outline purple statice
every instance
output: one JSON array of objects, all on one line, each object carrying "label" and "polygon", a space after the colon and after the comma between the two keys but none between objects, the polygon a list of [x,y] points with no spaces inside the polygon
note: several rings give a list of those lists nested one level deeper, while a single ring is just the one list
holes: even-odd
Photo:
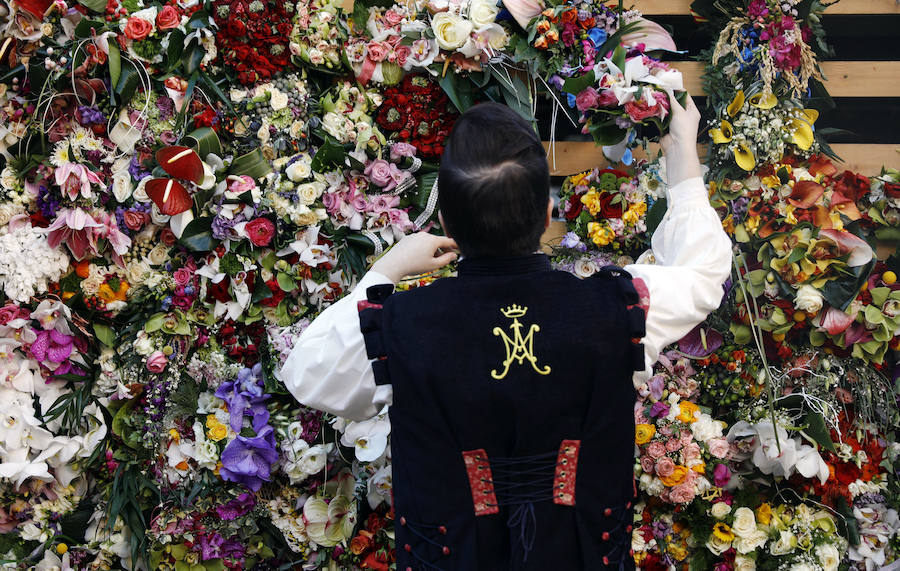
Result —
[{"label": "purple statice", "polygon": [[81,122],[84,126],[95,124],[105,124],[107,121],[103,113],[97,108],[86,106],[79,106],[78,110],[81,118]]},{"label": "purple statice", "polygon": [[211,228],[213,237],[218,240],[225,240],[233,237],[233,228],[238,221],[237,219],[229,219],[222,216],[215,216],[211,224]]},{"label": "purple statice", "polygon": [[41,185],[38,192],[37,203],[40,211],[43,216],[48,219],[52,219],[55,217],[60,205],[60,198],[58,194],[46,186]]},{"label": "purple statice", "polygon": [[749,201],[746,197],[739,197],[731,202],[733,217],[734,215],[734,223],[737,224],[743,221],[746,213]]},{"label": "purple statice", "polygon": [[221,456],[222,466],[220,470],[220,475],[224,480],[242,484],[254,492],[259,491],[263,483],[270,480],[271,469],[278,459],[274,429],[269,425],[265,425],[258,431],[256,436],[250,437],[239,435],[226,446]]},{"label": "purple statice", "polygon": [[256,497],[252,494],[245,492],[223,505],[216,506],[216,511],[220,518],[227,521],[231,521],[249,512],[256,504]]},{"label": "purple statice", "polygon": [[175,111],[175,105],[173,100],[167,96],[161,96],[157,98],[156,106],[160,114],[160,119],[165,120],[174,115]]},{"label": "purple statice", "polygon": [[145,178],[151,174],[149,171],[142,169],[139,161],[136,154],[131,160],[128,167],[128,171],[134,180],[139,181],[144,178]]}]

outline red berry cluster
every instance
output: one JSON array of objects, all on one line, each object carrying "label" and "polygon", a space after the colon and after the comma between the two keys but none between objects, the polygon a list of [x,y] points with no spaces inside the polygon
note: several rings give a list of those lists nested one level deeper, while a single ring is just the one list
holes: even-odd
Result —
[{"label": "red berry cluster", "polygon": [[384,101],[376,115],[376,122],[383,130],[392,132],[392,140],[410,143],[416,147],[420,156],[426,159],[437,159],[443,152],[445,142],[459,114],[443,90],[429,75],[407,75],[399,85],[386,89],[384,96]]}]

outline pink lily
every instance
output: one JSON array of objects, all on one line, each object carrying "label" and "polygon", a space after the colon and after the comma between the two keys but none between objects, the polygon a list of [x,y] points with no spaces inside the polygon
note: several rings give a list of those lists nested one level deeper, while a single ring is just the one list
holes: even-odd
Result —
[{"label": "pink lily", "polygon": [[102,184],[101,178],[96,174],[81,164],[73,163],[67,163],[56,169],[54,174],[56,182],[64,193],[67,194],[70,200],[75,200],[79,196],[79,191],[84,198],[91,198],[91,183],[98,184]]},{"label": "pink lily", "polygon": [[92,256],[97,254],[96,241],[104,226],[96,221],[86,212],[80,208],[62,210],[57,218],[48,228],[48,244],[54,249],[64,242],[77,260],[83,260],[89,252]]}]

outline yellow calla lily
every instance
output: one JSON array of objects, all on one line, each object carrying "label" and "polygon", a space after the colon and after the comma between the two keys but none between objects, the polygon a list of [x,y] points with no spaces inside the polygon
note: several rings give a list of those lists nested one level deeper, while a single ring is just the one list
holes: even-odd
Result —
[{"label": "yellow calla lily", "polygon": [[770,109],[776,106],[778,102],[777,97],[770,93],[770,94],[765,95],[761,92],[750,97],[749,101],[751,105],[764,110]]},{"label": "yellow calla lily", "polygon": [[792,119],[790,123],[791,133],[793,142],[796,146],[805,151],[810,149],[814,141],[814,137],[811,125],[804,120],[800,119]]},{"label": "yellow calla lily", "polygon": [[730,117],[734,117],[742,108],[745,102],[745,95],[743,90],[739,90],[732,101],[726,109],[727,112]]},{"label": "yellow calla lily", "polygon": [[818,111],[814,109],[804,109],[801,113],[805,116],[806,120],[810,125],[814,124],[817,119],[819,115]]},{"label": "yellow calla lily", "polygon": [[734,150],[734,155],[737,165],[744,170],[749,172],[752,171],[756,164],[755,157],[751,150],[744,144],[740,144],[738,148]]},{"label": "yellow calla lily", "polygon": [[728,121],[722,120],[719,128],[715,128],[710,130],[711,135],[714,143],[719,144],[730,142],[733,137],[733,127]]}]

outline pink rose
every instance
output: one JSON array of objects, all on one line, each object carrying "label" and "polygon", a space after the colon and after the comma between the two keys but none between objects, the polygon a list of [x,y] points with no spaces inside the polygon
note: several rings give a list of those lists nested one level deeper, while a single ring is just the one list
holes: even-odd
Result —
[{"label": "pink rose", "polygon": [[694,499],[695,495],[694,486],[686,484],[681,484],[672,488],[669,495],[669,501],[673,503],[689,503]]},{"label": "pink rose", "polygon": [[618,100],[615,94],[612,90],[604,90],[600,92],[597,103],[597,107],[614,107],[618,105]]},{"label": "pink rose", "polygon": [[150,372],[157,373],[161,373],[165,370],[168,360],[163,351],[157,350],[149,356],[146,363],[146,367]]},{"label": "pink rose", "polygon": [[245,231],[248,238],[255,246],[262,247],[268,246],[274,236],[275,226],[273,222],[267,218],[261,217],[248,222],[245,226]]},{"label": "pink rose", "polygon": [[665,445],[668,452],[674,452],[680,450],[682,447],[682,443],[677,439],[672,439],[667,441]]},{"label": "pink rose", "polygon": [[716,438],[709,441],[707,444],[711,455],[716,458],[723,459],[729,455],[730,447],[728,442],[723,438]]},{"label": "pink rose", "polygon": [[395,27],[401,24],[403,18],[401,14],[392,9],[388,9],[383,16],[383,21],[386,27]]},{"label": "pink rose", "polygon": [[169,29],[177,27],[180,23],[180,15],[177,9],[170,5],[165,5],[157,15],[156,23],[159,29]]},{"label": "pink rose", "polygon": [[640,459],[641,468],[644,472],[648,474],[654,474],[654,469],[655,463],[653,459],[649,457],[645,456]]},{"label": "pink rose", "polygon": [[650,443],[647,449],[647,453],[653,458],[656,459],[660,458],[666,454],[666,450],[665,445],[657,441],[655,441]]},{"label": "pink rose", "polygon": [[192,278],[192,274],[189,269],[183,268],[179,268],[174,272],[173,277],[175,281],[177,286],[185,286],[189,284]]},{"label": "pink rose", "polygon": [[414,157],[417,151],[416,147],[411,144],[403,142],[397,142],[392,145],[390,149],[390,156],[391,160],[396,161],[404,157]]},{"label": "pink rose", "polygon": [[368,164],[365,168],[364,174],[376,185],[382,187],[386,187],[389,183],[393,182],[392,174],[390,165],[392,164],[383,159],[376,159]]},{"label": "pink rose", "polygon": [[664,436],[670,436],[673,434],[674,430],[671,424],[663,424],[656,429],[658,433]]},{"label": "pink rose", "polygon": [[142,212],[126,211],[123,216],[124,223],[127,228],[133,231],[139,231],[145,225],[149,218],[147,214]]},{"label": "pink rose", "polygon": [[682,455],[686,464],[696,460],[700,459],[701,454],[701,450],[698,444],[692,442],[684,447],[682,451]]},{"label": "pink rose", "polygon": [[649,118],[654,117],[664,118],[668,112],[668,100],[666,94],[657,94],[655,102],[652,107],[643,99],[636,101],[632,101],[625,103],[624,108],[629,117],[634,123],[639,123]]},{"label": "pink rose", "polygon": [[663,478],[670,476],[674,472],[675,464],[669,457],[664,457],[657,460],[655,466],[655,470],[657,475]]},{"label": "pink rose", "polygon": [[592,87],[588,87],[576,96],[576,106],[579,111],[584,112],[597,106],[599,99],[599,93]]},{"label": "pink rose", "polygon": [[14,304],[10,303],[0,308],[0,324],[5,325],[14,320],[20,318],[29,318],[29,314],[27,310],[23,311],[20,307]]},{"label": "pink rose", "polygon": [[693,442],[693,435],[690,430],[686,430],[681,432],[680,439],[682,445],[686,446],[692,442]]},{"label": "pink rose", "polygon": [[386,59],[390,50],[389,46],[382,42],[370,41],[367,46],[367,57],[374,62],[381,62]]},{"label": "pink rose", "polygon": [[390,61],[401,67],[405,65],[411,53],[410,47],[404,45],[400,45],[393,50],[390,57]]}]

